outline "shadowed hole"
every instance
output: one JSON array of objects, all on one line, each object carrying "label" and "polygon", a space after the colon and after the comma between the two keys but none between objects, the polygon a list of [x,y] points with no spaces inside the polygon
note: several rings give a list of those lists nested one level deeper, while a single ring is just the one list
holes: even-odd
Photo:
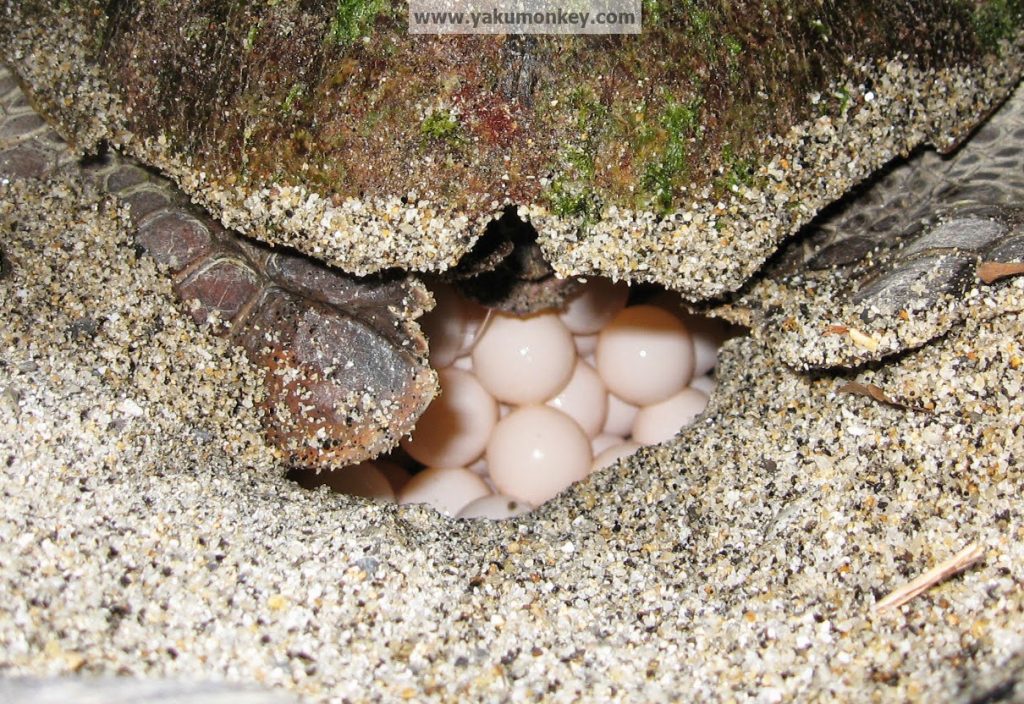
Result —
[{"label": "shadowed hole", "polygon": [[442,391],[419,420],[414,431],[394,451],[375,460],[331,471],[293,470],[288,477],[309,489],[321,487],[382,502],[425,503],[450,516],[505,518],[529,511],[577,482],[646,446],[666,441],[701,415],[716,384],[714,373],[719,345],[739,331],[722,322],[690,314],[677,295],[654,285],[630,286],[601,278],[559,280],[539,255],[535,231],[509,211],[497,220],[453,274],[427,282],[438,305],[419,321],[430,342],[430,363],[438,372]]}]

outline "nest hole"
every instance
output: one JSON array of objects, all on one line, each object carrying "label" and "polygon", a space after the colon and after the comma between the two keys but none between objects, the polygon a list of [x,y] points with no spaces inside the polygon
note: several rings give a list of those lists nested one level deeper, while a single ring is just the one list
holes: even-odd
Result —
[{"label": "nest hole", "polygon": [[438,304],[419,321],[429,341],[431,366],[438,372],[441,392],[397,449],[375,460],[331,471],[293,470],[288,477],[309,489],[323,488],[376,501],[427,504],[447,515],[463,518],[509,518],[532,510],[573,484],[646,446],[665,442],[700,416],[716,386],[715,371],[718,347],[739,330],[721,321],[691,313],[677,294],[654,285],[630,285],[600,277],[559,279],[541,257],[535,231],[510,210],[496,220],[452,274],[427,282]]}]

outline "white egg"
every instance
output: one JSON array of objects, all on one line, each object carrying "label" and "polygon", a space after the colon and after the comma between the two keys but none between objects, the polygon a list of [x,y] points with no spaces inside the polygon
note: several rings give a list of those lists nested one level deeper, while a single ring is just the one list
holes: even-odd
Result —
[{"label": "white egg", "polygon": [[694,347],[695,360],[693,373],[694,377],[699,377],[707,374],[717,366],[719,348],[728,335],[727,329],[724,322],[684,312],[682,316],[682,322],[690,332]]},{"label": "white egg", "polygon": [[500,492],[538,505],[551,498],[574,482],[584,478],[588,473],[592,457],[589,439],[577,423],[567,415],[547,406],[525,406],[514,411],[498,423],[486,451],[486,456],[491,478]]},{"label": "white egg", "polygon": [[326,470],[308,478],[304,483],[309,488],[324,485],[328,486],[334,492],[363,497],[381,503],[387,503],[395,501],[395,493],[387,477],[374,462],[365,462],[333,470]]},{"label": "white egg", "polygon": [[606,421],[602,433],[626,437],[631,433],[633,422],[639,410],[638,406],[626,402],[614,394],[609,393],[607,405],[608,407]]},{"label": "white egg", "polygon": [[498,404],[471,373],[455,368],[447,368],[438,373],[440,392],[420,418],[410,438],[404,438],[400,443],[407,453],[418,461],[428,466],[467,466],[482,454],[498,418]]},{"label": "white egg", "polygon": [[398,503],[403,504],[428,504],[440,512],[452,516],[456,515],[460,510],[473,501],[489,494],[490,490],[481,478],[466,468],[441,468],[431,467],[413,476],[398,495]]},{"label": "white egg", "polygon": [[435,307],[420,318],[420,325],[428,340],[430,364],[436,369],[446,368],[453,363],[463,348],[469,322],[463,300],[452,287],[446,284],[437,284],[431,287],[436,303]]},{"label": "white egg", "polygon": [[595,457],[608,448],[622,443],[626,440],[621,436],[607,433],[602,433],[591,439],[591,451]]},{"label": "white egg", "polygon": [[641,448],[641,444],[631,441],[626,441],[607,448],[597,455],[592,462],[591,473],[612,465],[619,459],[632,454],[637,450]]},{"label": "white egg", "polygon": [[495,520],[501,520],[525,514],[534,509],[530,503],[511,497],[496,494],[477,499],[468,504],[457,514],[457,518],[485,518]]},{"label": "white egg", "polygon": [[[401,443],[409,455],[430,468],[411,478],[401,466],[383,461],[361,465],[372,468],[358,481],[378,483],[372,488],[356,487],[345,491],[374,497],[396,495],[402,503],[427,503],[450,515],[500,519],[527,512],[589,474],[637,451],[641,446],[666,441],[703,411],[716,380],[708,374],[716,364],[718,345],[728,332],[724,325],[689,314],[674,293],[655,296],[649,305],[625,307],[629,286],[595,278],[558,313],[549,312],[520,317],[486,309],[457,295],[449,285],[434,287],[438,307],[422,319],[429,340],[431,363],[439,369],[440,395],[421,417],[412,435]],[[338,474],[334,482],[353,482],[356,475]]]},{"label": "white egg", "polygon": [[486,478],[488,475],[488,470],[485,457],[482,456],[466,468],[480,476]]},{"label": "white egg", "polygon": [[460,357],[469,356],[481,332],[489,312],[487,308],[473,301],[462,298],[462,312],[465,317],[466,323],[464,330],[463,340],[458,353]]},{"label": "white egg", "polygon": [[598,334],[592,334],[590,335],[574,335],[574,342],[577,352],[580,357],[586,357],[595,353],[598,339]]},{"label": "white egg", "polygon": [[717,383],[712,376],[706,374],[694,378],[690,383],[690,387],[704,393],[709,397],[717,387]]},{"label": "white egg", "polygon": [[409,472],[398,464],[387,460],[378,458],[374,463],[378,469],[385,477],[388,481],[396,495],[410,478]]},{"label": "white egg", "polygon": [[588,436],[595,437],[602,431],[607,415],[607,391],[598,373],[588,364],[579,359],[576,365],[572,376],[564,388],[546,404],[568,415],[576,421]]},{"label": "white egg", "polygon": [[695,359],[693,375],[698,377],[706,374],[717,365],[718,350],[723,342],[730,336],[729,325],[724,321],[691,313],[683,304],[678,294],[666,291],[651,299],[650,304],[663,308],[680,319],[690,333],[693,342]]},{"label": "white egg", "polygon": [[681,428],[691,424],[707,405],[708,397],[702,392],[692,388],[687,388],[664,401],[641,408],[634,422],[632,434],[633,440],[643,445],[651,445],[666,441],[674,436]]},{"label": "white egg", "polygon": [[643,406],[663,401],[687,385],[692,376],[694,365],[693,345],[687,330],[675,316],[658,307],[640,305],[623,309],[600,334],[596,356],[598,370],[608,389],[627,402]]},{"label": "white egg", "polygon": [[572,336],[555,314],[547,313],[522,318],[504,314],[493,314],[472,352],[473,368],[481,384],[498,400],[513,404],[542,403],[565,386],[572,374],[576,359]]},{"label": "white egg", "polygon": [[572,333],[579,335],[590,335],[598,332],[625,306],[629,291],[628,285],[623,282],[613,283],[609,278],[592,278],[576,296],[569,300],[560,316],[563,322]]}]

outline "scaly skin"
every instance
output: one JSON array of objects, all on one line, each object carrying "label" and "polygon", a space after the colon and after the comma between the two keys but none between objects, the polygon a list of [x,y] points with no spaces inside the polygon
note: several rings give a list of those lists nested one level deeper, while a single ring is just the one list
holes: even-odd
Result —
[{"label": "scaly skin", "polygon": [[432,305],[430,294],[416,277],[401,274],[356,278],[298,255],[256,244],[224,228],[190,204],[170,182],[111,153],[90,162],[78,162],[61,139],[33,111],[5,68],[0,73],[0,178],[43,178],[61,171],[87,179],[129,205],[136,243],[170,273],[175,291],[194,320],[243,347],[252,362],[266,371],[264,422],[268,438],[298,464],[316,468],[332,468],[359,462],[390,450],[411,429],[436,392],[436,376],[427,363],[427,344],[414,319]]},{"label": "scaly skin", "polygon": [[[743,292],[717,311],[753,328],[786,362],[797,368],[853,366],[918,347],[953,328],[973,309],[976,314],[993,288],[975,273],[981,262],[1011,264],[1024,258],[1024,90],[1019,89],[968,141],[948,156],[925,150],[909,160],[898,162],[819,218],[783,248]],[[853,328],[864,335],[869,344],[858,344],[845,333]]]}]

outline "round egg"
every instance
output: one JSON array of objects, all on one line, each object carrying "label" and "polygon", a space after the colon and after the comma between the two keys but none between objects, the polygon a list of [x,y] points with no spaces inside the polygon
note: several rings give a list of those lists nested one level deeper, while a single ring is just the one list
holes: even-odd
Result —
[{"label": "round egg", "polygon": [[686,388],[664,401],[640,409],[634,422],[632,434],[633,440],[643,445],[651,445],[666,441],[671,438],[683,427],[691,424],[707,405],[708,397],[702,392],[692,388]]},{"label": "round egg", "polygon": [[480,476],[486,478],[488,475],[488,470],[485,457],[481,457],[467,467],[471,471]]},{"label": "round egg", "polygon": [[662,401],[684,388],[692,376],[694,365],[694,352],[689,333],[677,317],[659,307],[643,305],[624,308],[600,334],[596,353],[597,369],[609,390],[629,403],[644,406]]},{"label": "round egg", "polygon": [[690,334],[694,349],[694,367],[693,376],[698,377],[706,374],[716,366],[718,351],[723,341],[729,337],[729,325],[724,321],[691,313],[683,304],[678,294],[666,291],[655,296],[649,303],[662,308],[679,318]]},{"label": "round egg", "polygon": [[608,395],[600,376],[590,365],[580,359],[576,365],[572,376],[566,386],[546,404],[572,417],[591,438],[600,434],[606,420]]},{"label": "round egg", "polygon": [[468,504],[457,514],[457,518],[485,518],[495,520],[501,520],[525,514],[535,508],[530,504],[522,500],[498,494],[478,498]]},{"label": "round egg", "polygon": [[575,347],[579,356],[584,358],[594,354],[597,346],[598,334],[592,334],[590,335],[575,335],[574,338]]},{"label": "round egg", "polygon": [[592,462],[591,473],[612,465],[621,458],[632,454],[642,447],[639,443],[631,441],[625,441],[607,448],[597,455]]},{"label": "round egg", "polygon": [[438,372],[440,394],[428,407],[418,421],[411,437],[402,439],[401,445],[410,456],[427,466],[462,467],[469,465],[482,454],[498,418],[498,404],[472,373],[452,367]]},{"label": "round egg", "polygon": [[396,495],[410,478],[409,472],[401,466],[394,462],[379,458],[373,462],[378,469],[385,477],[388,481]]},{"label": "round egg", "polygon": [[631,433],[633,422],[639,410],[638,406],[627,403],[617,396],[611,393],[608,395],[606,419],[602,433],[624,437]]},{"label": "round egg", "polygon": [[482,331],[490,313],[489,309],[473,301],[462,298],[462,311],[466,321],[462,344],[458,352],[460,357],[469,355]]},{"label": "round egg", "polygon": [[498,400],[515,405],[541,403],[555,394],[568,383],[576,363],[576,354],[572,336],[556,315],[548,313],[523,317],[494,313],[472,351],[473,368],[481,384]]},{"label": "round egg", "polygon": [[435,302],[435,307],[420,318],[420,326],[428,341],[430,364],[436,369],[442,369],[452,364],[459,355],[464,346],[469,326],[469,319],[464,301],[451,286],[444,284],[437,284],[431,287]]},{"label": "round egg", "polygon": [[303,484],[308,488],[326,485],[334,492],[367,498],[380,503],[387,503],[395,501],[395,493],[389,480],[376,464],[368,461],[356,465],[352,465],[332,470],[326,470],[314,475],[307,477]]},{"label": "round egg", "polygon": [[441,468],[431,467],[417,474],[409,480],[397,497],[400,504],[428,504],[440,512],[452,516],[456,515],[460,510],[473,501],[490,494],[489,488],[479,476],[465,468]]},{"label": "round egg", "polygon": [[690,383],[690,387],[704,393],[710,397],[717,386],[717,381],[711,376],[707,374],[693,378]]},{"label": "round egg", "polygon": [[694,377],[700,377],[707,374],[717,366],[718,351],[722,343],[727,337],[728,333],[726,325],[721,321],[683,312],[681,316],[682,322],[690,332],[694,348]]},{"label": "round egg", "polygon": [[594,456],[598,455],[606,449],[624,442],[624,437],[607,433],[602,433],[591,439],[591,449]]},{"label": "round egg", "polygon": [[567,415],[547,406],[527,406],[515,410],[499,422],[487,447],[486,454],[491,479],[500,492],[538,505],[551,498],[574,482],[584,478],[588,474],[592,457],[589,439],[577,423]]},{"label": "round egg", "polygon": [[577,295],[568,301],[560,317],[562,321],[571,332],[577,335],[590,335],[598,333],[626,304],[630,288],[623,282],[614,283],[606,278],[592,278]]}]

